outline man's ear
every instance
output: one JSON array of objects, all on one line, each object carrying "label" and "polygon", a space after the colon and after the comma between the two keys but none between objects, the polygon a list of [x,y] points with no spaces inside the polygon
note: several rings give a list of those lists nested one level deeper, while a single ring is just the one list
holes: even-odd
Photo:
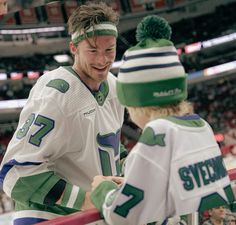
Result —
[{"label": "man's ear", "polygon": [[77,47],[71,40],[69,44],[71,54],[74,55],[75,55],[77,51]]}]

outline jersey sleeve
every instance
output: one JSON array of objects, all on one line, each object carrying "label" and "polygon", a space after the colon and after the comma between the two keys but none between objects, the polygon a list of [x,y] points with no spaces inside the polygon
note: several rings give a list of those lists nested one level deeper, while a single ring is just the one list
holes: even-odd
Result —
[{"label": "jersey sleeve", "polygon": [[68,182],[65,178],[60,177],[60,175],[56,174],[54,168],[56,160],[69,151],[69,129],[66,117],[60,109],[54,98],[51,97],[30,99],[22,111],[20,118],[18,127],[9,145],[0,170],[0,183],[7,194],[16,201],[26,205],[35,204],[46,206],[58,206],[62,208],[77,210],[81,208],[85,195],[85,191],[81,188]]},{"label": "jersey sleeve", "polygon": [[[168,180],[168,177],[165,170],[154,163],[147,158],[143,155],[138,152],[134,152],[134,154],[131,153],[126,165],[125,174],[125,181],[120,189],[113,190],[109,192],[103,205],[103,213],[105,218],[108,223],[113,225],[134,224],[144,224],[156,221],[157,217],[153,218],[153,215],[158,215],[158,222],[163,222],[166,217],[166,192]],[[144,147],[144,145],[140,143],[138,147],[140,148]],[[156,205],[152,205],[154,201]]]}]

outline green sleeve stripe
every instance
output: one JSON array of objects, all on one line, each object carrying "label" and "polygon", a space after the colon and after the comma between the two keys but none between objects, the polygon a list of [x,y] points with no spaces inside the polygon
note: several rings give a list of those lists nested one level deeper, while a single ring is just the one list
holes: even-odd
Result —
[{"label": "green sleeve stripe", "polygon": [[84,201],[86,192],[84,192],[86,191],[80,188],[76,199],[74,203],[73,208],[80,210]]},{"label": "green sleeve stripe", "polygon": [[92,202],[99,211],[100,212],[102,212],[102,207],[106,197],[107,193],[114,189],[117,189],[118,187],[119,186],[115,183],[111,181],[103,181],[103,182],[99,184],[91,194],[91,200]]},{"label": "green sleeve stripe", "polygon": [[72,190],[72,185],[68,183],[67,182],[66,186],[63,196],[61,203],[62,206],[66,206],[69,200],[70,195]]},{"label": "green sleeve stripe", "polygon": [[75,202],[78,194],[79,192],[79,187],[74,185],[73,184],[70,196],[68,201],[66,207],[71,208],[73,208]]},{"label": "green sleeve stripe", "polygon": [[59,205],[49,206],[41,205],[43,204],[32,203],[29,205],[30,204],[19,203],[21,202],[16,202],[15,209],[17,211],[31,210],[40,212],[40,211],[52,213],[60,215],[67,215],[73,213],[78,212],[78,210],[69,208],[63,207]]},{"label": "green sleeve stripe", "polygon": [[[53,173],[55,172],[51,172],[51,175],[44,183],[40,183],[43,185],[37,190],[39,191],[35,191],[34,195],[32,196],[31,201],[36,203],[43,204],[44,204],[45,199],[49,192],[56,184],[60,179],[61,178],[57,176]],[[39,177],[38,179],[40,179]]]},{"label": "green sleeve stripe", "polygon": [[66,93],[68,90],[70,86],[68,82],[62,79],[56,79],[49,81],[46,86],[49,87],[53,88],[61,92],[62,93]]},{"label": "green sleeve stripe", "polygon": [[84,201],[85,195],[85,191],[81,188],[77,186],[69,184],[67,184],[63,196],[61,204],[64,207],[71,208],[75,209],[80,210]]},{"label": "green sleeve stripe", "polygon": [[22,202],[33,202],[41,204],[43,204],[45,198],[48,193],[53,187],[60,179],[60,178],[53,174],[55,173],[51,171],[47,171],[49,172],[46,172],[35,175],[19,178],[14,186],[11,193],[11,197],[17,201]]},{"label": "green sleeve stripe", "polygon": [[[54,190],[61,178],[55,175],[53,171],[49,171],[35,175],[19,178],[12,191],[11,196],[15,201],[23,203],[27,205],[35,204],[49,207],[51,206],[56,207],[55,202],[49,201],[45,202],[46,197],[48,196],[51,190]],[[77,186],[73,185],[67,183],[65,189],[62,199],[62,203],[57,205],[58,207],[69,208],[75,210],[80,210],[84,201],[85,191]]]}]

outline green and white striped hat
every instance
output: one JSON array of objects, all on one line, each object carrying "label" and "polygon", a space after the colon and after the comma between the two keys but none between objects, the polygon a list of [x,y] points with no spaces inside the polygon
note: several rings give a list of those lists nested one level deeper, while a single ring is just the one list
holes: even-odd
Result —
[{"label": "green and white striped hat", "polygon": [[156,15],[152,15],[144,18],[138,26],[136,32],[137,45],[129,49],[125,52],[118,76],[117,83],[117,93],[121,104],[128,106],[140,107],[151,106],[163,106],[179,102],[187,98],[187,89],[186,74],[179,60],[176,49],[170,40],[171,32],[171,28],[166,20]]},{"label": "green and white striped hat", "polygon": [[104,35],[108,35],[115,36],[117,39],[118,33],[118,32],[115,24],[114,24],[110,22],[104,22],[100,23],[90,27],[90,28],[85,30],[81,30],[76,32],[71,35],[71,38],[74,44],[75,42],[76,44],[85,39],[88,38],[95,36]]}]

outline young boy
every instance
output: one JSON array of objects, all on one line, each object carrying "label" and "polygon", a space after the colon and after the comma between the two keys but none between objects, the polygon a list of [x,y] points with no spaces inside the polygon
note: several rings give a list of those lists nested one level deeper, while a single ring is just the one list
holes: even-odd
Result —
[{"label": "young boy", "polygon": [[[117,81],[117,92],[120,102],[128,108],[131,118],[143,131],[139,141],[129,155],[126,164],[124,181],[100,176],[94,177],[92,199],[94,204],[103,214],[108,224],[117,225],[138,225],[150,223],[156,221],[160,224],[168,217],[187,214],[227,204],[234,200],[229,178],[223,162],[220,150],[214,138],[214,134],[208,123],[193,113],[193,107],[186,101],[187,95],[187,84],[185,71],[180,62],[175,48],[170,40],[171,28],[165,20],[157,16],[148,16],[137,26],[137,36],[138,44],[125,52]],[[123,183],[118,186],[115,182]]]}]

